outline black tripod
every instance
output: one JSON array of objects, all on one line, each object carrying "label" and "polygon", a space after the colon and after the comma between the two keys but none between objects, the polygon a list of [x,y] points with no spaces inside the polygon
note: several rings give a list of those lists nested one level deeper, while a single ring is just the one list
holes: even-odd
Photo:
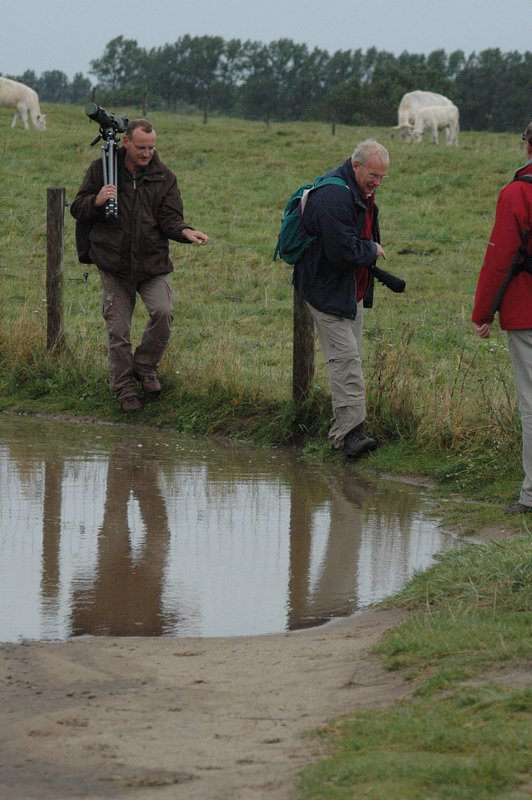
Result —
[{"label": "black tripod", "polygon": [[[99,134],[91,142],[91,147],[103,139],[103,143],[101,146],[104,184],[111,184],[117,187],[117,156],[119,139],[116,134],[126,131],[129,120],[123,116],[107,112],[96,104],[92,103],[86,107],[85,112],[90,119],[99,123],[100,127]],[[105,205],[105,217],[118,217],[118,198],[110,198]]]}]

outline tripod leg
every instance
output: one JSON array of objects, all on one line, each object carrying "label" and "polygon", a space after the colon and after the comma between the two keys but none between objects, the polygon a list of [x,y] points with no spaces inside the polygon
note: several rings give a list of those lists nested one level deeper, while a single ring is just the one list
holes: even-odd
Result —
[{"label": "tripod leg", "polygon": [[107,154],[108,143],[106,143],[101,146],[102,154],[103,176],[104,185],[108,184]]},{"label": "tripod leg", "polygon": [[[118,153],[117,146],[115,142],[113,142],[113,184],[117,187],[118,171],[117,161],[118,159]],[[118,192],[117,195],[113,200],[113,213],[116,218],[118,215]]]}]

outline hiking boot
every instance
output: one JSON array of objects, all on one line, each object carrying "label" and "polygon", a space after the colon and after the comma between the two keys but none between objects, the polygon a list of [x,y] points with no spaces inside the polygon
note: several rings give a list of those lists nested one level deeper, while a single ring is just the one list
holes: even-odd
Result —
[{"label": "hiking boot", "polygon": [[519,502],[515,502],[517,503],[512,504],[505,509],[505,513],[508,515],[515,515],[525,513],[532,513],[532,506],[525,505]]},{"label": "hiking boot", "polygon": [[141,375],[135,372],[135,376],[140,383],[144,393],[149,397],[146,399],[156,399],[161,393],[161,384],[155,373]]},{"label": "hiking boot", "polygon": [[120,400],[120,404],[122,412],[129,413],[134,412],[142,409],[143,406],[140,400],[135,396],[129,396]]},{"label": "hiking boot", "polygon": [[346,456],[351,457],[357,457],[364,453],[375,449],[378,445],[376,439],[367,435],[361,427],[358,427],[353,429],[345,436],[343,449]]}]

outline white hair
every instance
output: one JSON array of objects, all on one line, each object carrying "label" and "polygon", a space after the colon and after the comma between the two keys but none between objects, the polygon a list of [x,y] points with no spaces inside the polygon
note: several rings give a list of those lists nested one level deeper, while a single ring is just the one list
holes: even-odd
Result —
[{"label": "white hair", "polygon": [[384,164],[389,165],[389,153],[385,147],[374,139],[368,139],[358,144],[355,149],[352,155],[351,160],[352,163],[356,162],[365,165],[371,156],[377,156]]}]

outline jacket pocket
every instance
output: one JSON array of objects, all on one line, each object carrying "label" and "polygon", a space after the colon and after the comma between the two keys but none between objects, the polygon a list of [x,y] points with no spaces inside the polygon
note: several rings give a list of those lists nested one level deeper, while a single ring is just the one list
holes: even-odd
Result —
[{"label": "jacket pocket", "polygon": [[124,235],[114,220],[106,220],[105,222],[94,225],[90,233],[90,255],[93,262],[100,268],[116,271],[121,267],[123,258]]},{"label": "jacket pocket", "polygon": [[141,226],[140,239],[138,243],[140,257],[153,256],[157,258],[166,258],[168,254],[168,239],[155,227],[146,224]]}]

